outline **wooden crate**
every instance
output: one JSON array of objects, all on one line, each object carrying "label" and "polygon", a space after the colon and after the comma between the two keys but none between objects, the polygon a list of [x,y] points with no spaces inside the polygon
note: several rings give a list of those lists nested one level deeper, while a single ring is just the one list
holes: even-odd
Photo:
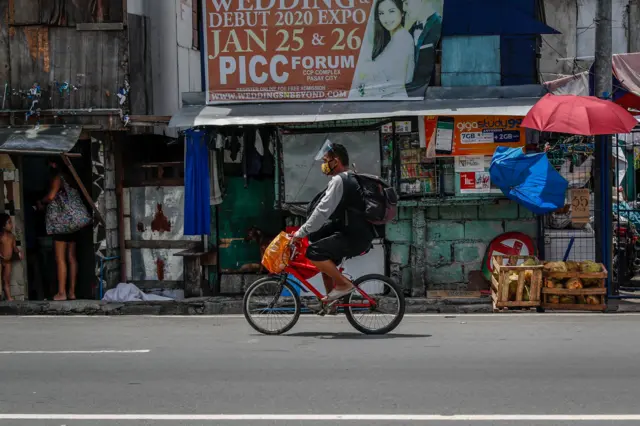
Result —
[{"label": "wooden crate", "polygon": [[[509,256],[507,264],[505,266],[505,256],[496,255],[492,257],[493,269],[493,273],[491,279],[491,291],[494,311],[505,309],[520,309],[535,308],[539,307],[541,302],[540,297],[543,280],[542,276],[543,266],[536,256]],[[515,300],[509,300],[509,276],[515,273],[518,275],[518,283],[515,298]],[[527,271],[531,272],[530,296],[529,301],[524,301],[525,281],[525,275]],[[526,261],[533,258],[537,265],[523,266],[525,265],[516,266],[519,261]]]},{"label": "wooden crate", "polygon": [[[598,285],[594,287],[573,290],[558,288],[548,288],[543,285],[542,292],[542,303],[541,305],[543,309],[558,310],[600,311],[606,311],[606,280],[608,273],[604,265],[600,264],[603,272],[594,273],[572,272],[544,272],[543,275],[546,285],[547,278],[559,279],[565,281],[571,278],[588,279],[598,279]],[[592,295],[597,297],[600,303],[591,305],[578,303],[570,304],[550,303],[548,297],[552,295],[561,296],[585,296]]]}]

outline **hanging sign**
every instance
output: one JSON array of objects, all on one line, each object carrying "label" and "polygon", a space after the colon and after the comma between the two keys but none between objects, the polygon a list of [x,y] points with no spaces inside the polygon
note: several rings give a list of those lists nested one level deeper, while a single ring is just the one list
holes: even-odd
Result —
[{"label": "hanging sign", "polygon": [[464,194],[491,193],[491,184],[489,172],[483,172],[464,172],[460,173],[460,193]]},{"label": "hanging sign", "polygon": [[414,1],[380,0],[204,0],[205,53],[207,104],[241,102],[344,100],[422,100],[435,68],[437,47],[441,38],[443,0]]},{"label": "hanging sign", "polygon": [[425,143],[429,157],[440,156],[492,156],[497,146],[516,147],[523,147],[526,141],[525,129],[520,126],[523,117],[509,116],[424,116],[424,126],[420,126],[421,136]]},{"label": "hanging sign", "polygon": [[461,156],[459,157],[455,157],[455,172],[481,172],[485,171],[485,156]]},{"label": "hanging sign", "polygon": [[571,202],[571,219],[572,223],[581,223],[579,224],[589,223],[590,219],[590,194],[588,189],[571,189],[569,195]]}]

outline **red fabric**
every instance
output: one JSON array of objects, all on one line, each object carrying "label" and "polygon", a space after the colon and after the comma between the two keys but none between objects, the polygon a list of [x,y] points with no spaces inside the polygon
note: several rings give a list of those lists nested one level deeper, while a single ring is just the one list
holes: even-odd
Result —
[{"label": "red fabric", "polygon": [[560,95],[547,94],[534,105],[522,122],[523,127],[535,129],[542,131],[586,135],[604,135],[622,133],[629,133],[638,123],[634,117],[623,108],[612,102],[603,100],[590,96]]}]

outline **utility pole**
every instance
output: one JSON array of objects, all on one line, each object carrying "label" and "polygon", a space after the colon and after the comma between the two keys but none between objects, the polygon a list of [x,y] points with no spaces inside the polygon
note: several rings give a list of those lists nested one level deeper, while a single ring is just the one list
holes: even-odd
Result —
[{"label": "utility pole", "polygon": [[[613,294],[611,284],[611,278],[613,274],[611,270],[612,260],[612,178],[611,174],[612,144],[612,135],[596,136],[595,153],[596,157],[594,179],[596,234],[596,258],[603,263],[609,272],[609,295]],[[595,83],[594,92],[595,96],[606,99],[610,98],[612,91],[612,0],[597,0],[596,19],[594,79]]]}]

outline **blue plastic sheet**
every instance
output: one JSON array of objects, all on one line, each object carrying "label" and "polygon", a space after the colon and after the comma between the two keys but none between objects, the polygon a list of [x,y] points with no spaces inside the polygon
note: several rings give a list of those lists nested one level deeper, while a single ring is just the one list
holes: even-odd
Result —
[{"label": "blue plastic sheet", "polygon": [[495,152],[490,167],[490,175],[492,183],[499,187],[504,194],[510,199],[517,202],[536,214],[547,214],[565,206],[565,198],[568,182],[557,172],[548,159],[546,153],[524,154],[521,148],[514,148],[498,147]]}]

